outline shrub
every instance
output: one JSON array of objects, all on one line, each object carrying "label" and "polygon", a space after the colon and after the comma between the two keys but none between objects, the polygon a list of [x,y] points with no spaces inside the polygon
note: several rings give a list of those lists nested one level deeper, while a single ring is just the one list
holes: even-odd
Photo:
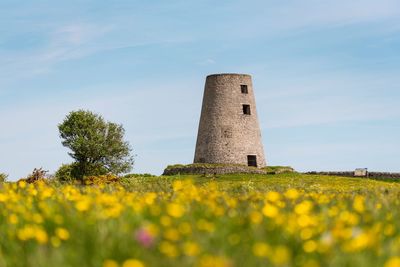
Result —
[{"label": "shrub", "polygon": [[40,180],[44,180],[48,177],[47,176],[48,171],[43,170],[43,168],[38,168],[40,169],[35,168],[34,169],[31,174],[30,174],[25,178],[18,180],[20,181],[24,181],[28,183],[34,183]]},{"label": "shrub", "polygon": [[72,163],[70,164],[63,164],[55,173],[55,177],[57,180],[67,182],[75,179],[77,178],[72,175],[74,168],[76,168],[76,163]]},{"label": "shrub", "polygon": [[289,166],[269,166],[262,168],[262,169],[267,171],[267,173],[272,174],[277,174],[284,173],[295,172],[294,168],[293,168]]},{"label": "shrub", "polygon": [[8,175],[4,173],[0,173],[0,183],[5,182],[7,181]]},{"label": "shrub", "polygon": [[105,168],[98,164],[93,164],[88,167],[86,171],[87,175],[83,175],[83,173],[81,173],[81,169],[79,167],[79,163],[75,162],[73,163],[67,164],[63,164],[56,172],[54,176],[58,181],[65,182],[71,182],[75,180],[79,179],[82,177],[90,176],[93,177],[95,176],[100,177],[105,175],[109,173],[107,171]]}]

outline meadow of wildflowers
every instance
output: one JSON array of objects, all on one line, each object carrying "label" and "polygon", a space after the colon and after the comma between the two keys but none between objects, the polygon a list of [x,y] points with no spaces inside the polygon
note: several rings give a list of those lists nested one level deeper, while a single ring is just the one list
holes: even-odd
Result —
[{"label": "meadow of wildflowers", "polygon": [[227,175],[213,179],[191,176],[131,178],[117,183],[86,186],[39,182],[33,184],[21,183],[0,183],[0,266],[52,266],[102,266],[106,267],[183,266],[215,267],[264,266],[373,266],[400,267],[400,183],[351,178],[308,176],[297,174],[281,174],[277,175]]}]

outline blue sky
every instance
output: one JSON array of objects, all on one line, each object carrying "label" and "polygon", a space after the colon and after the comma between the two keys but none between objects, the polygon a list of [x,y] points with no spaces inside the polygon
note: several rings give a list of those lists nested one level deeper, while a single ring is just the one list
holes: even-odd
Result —
[{"label": "blue sky", "polygon": [[364,0],[344,1],[301,0],[295,1],[282,0],[192,1],[177,0],[139,1],[56,1],[42,0],[32,1],[0,0],[0,172],[9,173],[12,180],[27,175],[35,167],[43,167],[53,172],[63,163],[72,162],[58,135],[57,126],[69,111],[84,108],[100,113],[108,120],[124,124],[127,138],[136,154],[135,172],[160,174],[166,165],[176,163],[190,163],[193,158],[205,76],[212,73],[235,72],[253,75],[259,117],[268,165],[290,165],[301,171],[312,170],[349,170],[359,167],[382,171],[400,171],[400,106],[400,2],[396,0]]}]

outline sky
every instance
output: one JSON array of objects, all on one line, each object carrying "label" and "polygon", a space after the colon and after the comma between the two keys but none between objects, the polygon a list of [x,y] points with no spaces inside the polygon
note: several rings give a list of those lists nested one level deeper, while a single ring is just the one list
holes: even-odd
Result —
[{"label": "sky", "polygon": [[205,79],[209,73],[246,73],[252,75],[267,164],[272,165],[289,165],[300,171],[325,170],[352,170],[361,166],[377,171],[400,171],[400,0],[325,0],[247,0],[213,1],[162,0],[146,1],[125,0],[115,1],[93,0],[80,1],[20,0],[0,0],[0,172],[8,173],[12,181],[25,176],[38,166],[53,172],[63,163],[73,162],[62,145],[57,126],[70,111],[81,109],[90,110],[100,114],[106,119],[123,125],[135,156],[134,172],[160,174],[168,164],[191,163],[193,159]]}]

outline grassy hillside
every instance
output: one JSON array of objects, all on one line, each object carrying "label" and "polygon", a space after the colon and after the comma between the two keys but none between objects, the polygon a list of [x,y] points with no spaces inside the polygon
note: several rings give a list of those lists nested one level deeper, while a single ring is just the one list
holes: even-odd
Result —
[{"label": "grassy hillside", "polygon": [[307,176],[293,173],[274,175],[226,175],[214,177],[190,176],[156,177],[133,176],[115,184],[85,187],[77,185],[9,183],[0,184],[0,266],[125,266],[267,266],[396,266],[400,261],[400,187],[398,183],[364,179],[321,176]]}]

